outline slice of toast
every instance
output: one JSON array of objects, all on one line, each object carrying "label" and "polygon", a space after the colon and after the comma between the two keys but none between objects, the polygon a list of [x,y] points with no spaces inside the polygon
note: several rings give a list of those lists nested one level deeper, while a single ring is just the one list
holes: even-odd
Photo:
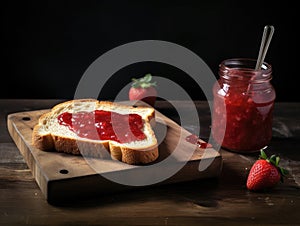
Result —
[{"label": "slice of toast", "polygon": [[[77,155],[81,155],[91,157],[105,158],[110,157],[128,164],[146,164],[152,162],[157,159],[159,155],[158,148],[158,143],[151,125],[155,120],[155,110],[151,107],[137,106],[129,106],[117,103],[106,101],[100,101],[93,99],[78,99],[64,102],[53,107],[50,112],[43,114],[39,119],[39,123],[33,128],[32,142],[33,146],[43,151],[52,150]],[[99,136],[92,138],[89,136],[83,136],[79,128],[80,126],[84,127],[84,121],[76,121],[76,116],[82,114],[85,116],[90,113],[95,116],[96,112],[108,112],[112,113],[110,122],[113,129],[117,128],[115,134],[117,138],[120,133],[124,137],[124,133],[129,134],[131,138],[130,140],[118,139],[101,139],[100,134],[103,130],[99,132],[96,127],[85,131],[92,134],[96,131]],[[130,123],[135,123],[134,119],[126,120],[133,115],[140,119],[141,118],[142,123],[139,127],[139,133],[144,135],[135,138],[132,132],[132,128]],[[72,115],[69,119],[72,124],[66,125],[61,119],[63,114]],[[120,122],[114,119],[114,115],[118,115],[125,117],[125,121]],[[96,117],[87,119],[89,124],[93,123],[93,127],[97,122]],[[77,128],[73,128],[76,123]],[[115,126],[118,122],[119,126]]]}]

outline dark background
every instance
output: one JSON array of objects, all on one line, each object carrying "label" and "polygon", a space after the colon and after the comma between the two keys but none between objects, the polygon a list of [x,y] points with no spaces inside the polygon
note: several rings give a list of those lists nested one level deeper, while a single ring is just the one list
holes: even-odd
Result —
[{"label": "dark background", "polygon": [[[273,78],[272,83],[277,91],[277,101],[300,101],[300,96],[296,91],[299,86],[296,81],[298,74],[298,43],[299,37],[297,24],[299,12],[293,1],[164,1],[65,1],[44,1],[7,1],[1,3],[1,45],[2,65],[0,98],[58,98],[69,99],[73,98],[76,87],[81,77],[90,64],[104,53],[118,46],[129,42],[141,40],[163,40],[176,43],[190,49],[205,61],[217,77],[218,66],[221,61],[228,58],[239,57],[257,58],[263,29],[266,24],[274,24],[275,32],[265,60],[273,66]],[[204,99],[201,90],[188,75],[170,65],[146,62],[127,66],[116,73],[107,83],[99,95],[101,99],[114,99],[120,89],[130,81],[132,77],[140,77],[149,72],[157,76],[165,76],[180,84],[190,95],[194,99]]]}]

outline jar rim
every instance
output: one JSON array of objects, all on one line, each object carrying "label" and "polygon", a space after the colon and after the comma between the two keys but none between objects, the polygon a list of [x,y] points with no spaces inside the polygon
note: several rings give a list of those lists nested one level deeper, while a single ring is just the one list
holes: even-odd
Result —
[{"label": "jar rim", "polygon": [[251,79],[251,82],[261,82],[269,80],[273,79],[272,78],[272,67],[269,63],[263,62],[261,69],[257,70],[255,68],[257,60],[256,59],[248,58],[229,58],[231,59],[226,59],[221,62],[219,66],[219,70],[220,76],[224,78],[225,79],[229,79],[236,78],[240,80],[247,79]]},{"label": "jar rim", "polygon": [[[238,69],[242,71],[244,70],[247,71],[258,72],[262,73],[267,74],[271,73],[272,69],[272,65],[266,62],[263,62],[261,69],[255,70],[255,68],[257,60],[252,58],[230,58],[224,60],[220,63],[220,67],[222,67],[226,70],[234,70]],[[245,67],[247,64],[249,67]],[[242,67],[237,67],[239,66],[244,66]],[[232,65],[232,67],[229,66]],[[250,67],[251,65],[253,67]]]}]

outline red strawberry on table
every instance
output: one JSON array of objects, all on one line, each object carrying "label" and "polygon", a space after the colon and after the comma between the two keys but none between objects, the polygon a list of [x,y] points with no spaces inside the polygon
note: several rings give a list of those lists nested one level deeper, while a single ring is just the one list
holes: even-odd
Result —
[{"label": "red strawberry on table", "polygon": [[129,91],[129,100],[141,100],[147,103],[152,106],[154,106],[156,99],[157,95],[156,84],[157,83],[152,81],[152,76],[151,74],[147,74],[143,77],[138,79],[133,78],[132,80],[133,82]]},{"label": "red strawberry on table", "polygon": [[248,176],[246,185],[249,190],[256,191],[260,191],[273,188],[275,186],[280,182],[278,181],[283,181],[283,176],[287,175],[288,171],[280,167],[279,168],[279,163],[280,159],[278,156],[272,155],[269,159],[263,150],[261,150],[261,154],[258,160],[255,162],[251,168]]}]

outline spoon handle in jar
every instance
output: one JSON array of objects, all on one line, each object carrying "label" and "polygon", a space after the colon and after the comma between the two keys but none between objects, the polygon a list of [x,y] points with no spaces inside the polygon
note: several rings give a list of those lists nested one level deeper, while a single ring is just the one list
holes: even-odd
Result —
[{"label": "spoon handle in jar", "polygon": [[270,25],[266,25],[264,28],[264,30],[263,34],[260,48],[259,53],[259,54],[256,65],[255,70],[259,70],[261,67],[263,63],[269,46],[274,32],[274,26]]}]

